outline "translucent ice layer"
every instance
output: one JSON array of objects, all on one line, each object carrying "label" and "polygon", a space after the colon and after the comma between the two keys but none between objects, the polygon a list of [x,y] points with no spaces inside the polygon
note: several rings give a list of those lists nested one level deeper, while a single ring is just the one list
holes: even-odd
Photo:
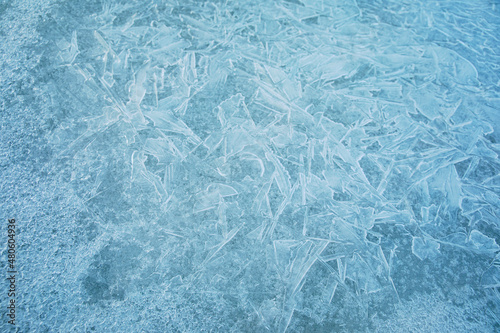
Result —
[{"label": "translucent ice layer", "polygon": [[[9,44],[38,45],[36,66],[30,67],[3,46],[3,67],[24,68],[26,77],[34,77],[30,90],[24,91],[3,73],[5,106],[37,121],[35,134],[20,141],[25,151],[6,147],[13,157],[1,157],[6,187],[24,177],[44,180],[44,196],[31,184],[32,208],[20,214],[23,199],[11,197],[7,211],[24,221],[26,267],[20,324],[25,330],[42,332],[47,327],[64,332],[235,332],[492,331],[500,329],[500,246],[500,107],[500,11],[494,1],[237,1],[59,1],[38,9],[42,19],[30,18],[39,39],[16,42],[12,36]],[[10,132],[9,142],[21,137],[31,126],[7,114],[1,119]],[[0,17],[3,31],[13,21],[23,4],[14,2]],[[34,146],[47,148],[47,157],[39,161],[29,154]],[[15,173],[12,164],[38,167]],[[20,26],[17,33],[30,34]]]}]

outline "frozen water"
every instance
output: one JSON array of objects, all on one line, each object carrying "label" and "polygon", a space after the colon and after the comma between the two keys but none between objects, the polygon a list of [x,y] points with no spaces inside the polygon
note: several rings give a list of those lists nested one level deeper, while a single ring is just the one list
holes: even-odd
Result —
[{"label": "frozen water", "polygon": [[[496,1],[296,0],[259,1],[20,1],[0,3],[1,171],[1,219],[17,218],[20,287],[16,297],[18,331],[27,332],[438,332],[492,332],[500,330],[500,8]],[[15,331],[2,311],[0,331]],[[8,258],[4,238],[1,260]],[[2,304],[6,304],[6,292],[0,291]]]}]

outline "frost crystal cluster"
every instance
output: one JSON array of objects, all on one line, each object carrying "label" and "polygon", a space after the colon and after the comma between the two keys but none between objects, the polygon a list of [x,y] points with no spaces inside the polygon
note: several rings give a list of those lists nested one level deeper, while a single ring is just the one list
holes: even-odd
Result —
[{"label": "frost crystal cluster", "polygon": [[[352,0],[154,1],[14,1],[0,5],[2,122],[0,166],[2,219],[17,217],[21,280],[18,302],[18,326],[25,332],[493,332],[500,329],[500,14],[497,1]],[[0,328],[11,329],[3,312]]]}]

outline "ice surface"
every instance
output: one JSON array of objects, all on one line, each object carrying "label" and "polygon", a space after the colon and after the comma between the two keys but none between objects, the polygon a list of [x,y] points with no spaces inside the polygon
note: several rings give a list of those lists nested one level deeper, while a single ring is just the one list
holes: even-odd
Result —
[{"label": "ice surface", "polygon": [[413,237],[412,244],[412,250],[413,254],[417,256],[418,258],[422,260],[435,258],[439,253],[440,244],[432,239],[427,239],[419,237]]},{"label": "ice surface", "polygon": [[0,6],[0,27],[5,40],[0,46],[2,113],[1,134],[2,212],[19,220],[23,283],[19,301],[19,331],[110,332],[232,332],[497,331],[500,327],[499,265],[500,239],[500,75],[500,11],[494,1],[279,1],[110,1],[17,1]]}]

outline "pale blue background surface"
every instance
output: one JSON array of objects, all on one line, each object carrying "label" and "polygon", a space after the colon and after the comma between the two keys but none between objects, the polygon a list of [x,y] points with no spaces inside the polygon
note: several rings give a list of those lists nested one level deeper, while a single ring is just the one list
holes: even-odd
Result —
[{"label": "pale blue background surface", "polygon": [[[0,6],[1,175],[2,265],[6,263],[6,220],[14,217],[18,222],[18,332],[494,332],[500,328],[500,218],[500,115],[500,8],[497,1],[118,1],[4,1]],[[0,331],[11,329],[2,310]],[[0,291],[3,307],[6,303],[6,281]]]}]

